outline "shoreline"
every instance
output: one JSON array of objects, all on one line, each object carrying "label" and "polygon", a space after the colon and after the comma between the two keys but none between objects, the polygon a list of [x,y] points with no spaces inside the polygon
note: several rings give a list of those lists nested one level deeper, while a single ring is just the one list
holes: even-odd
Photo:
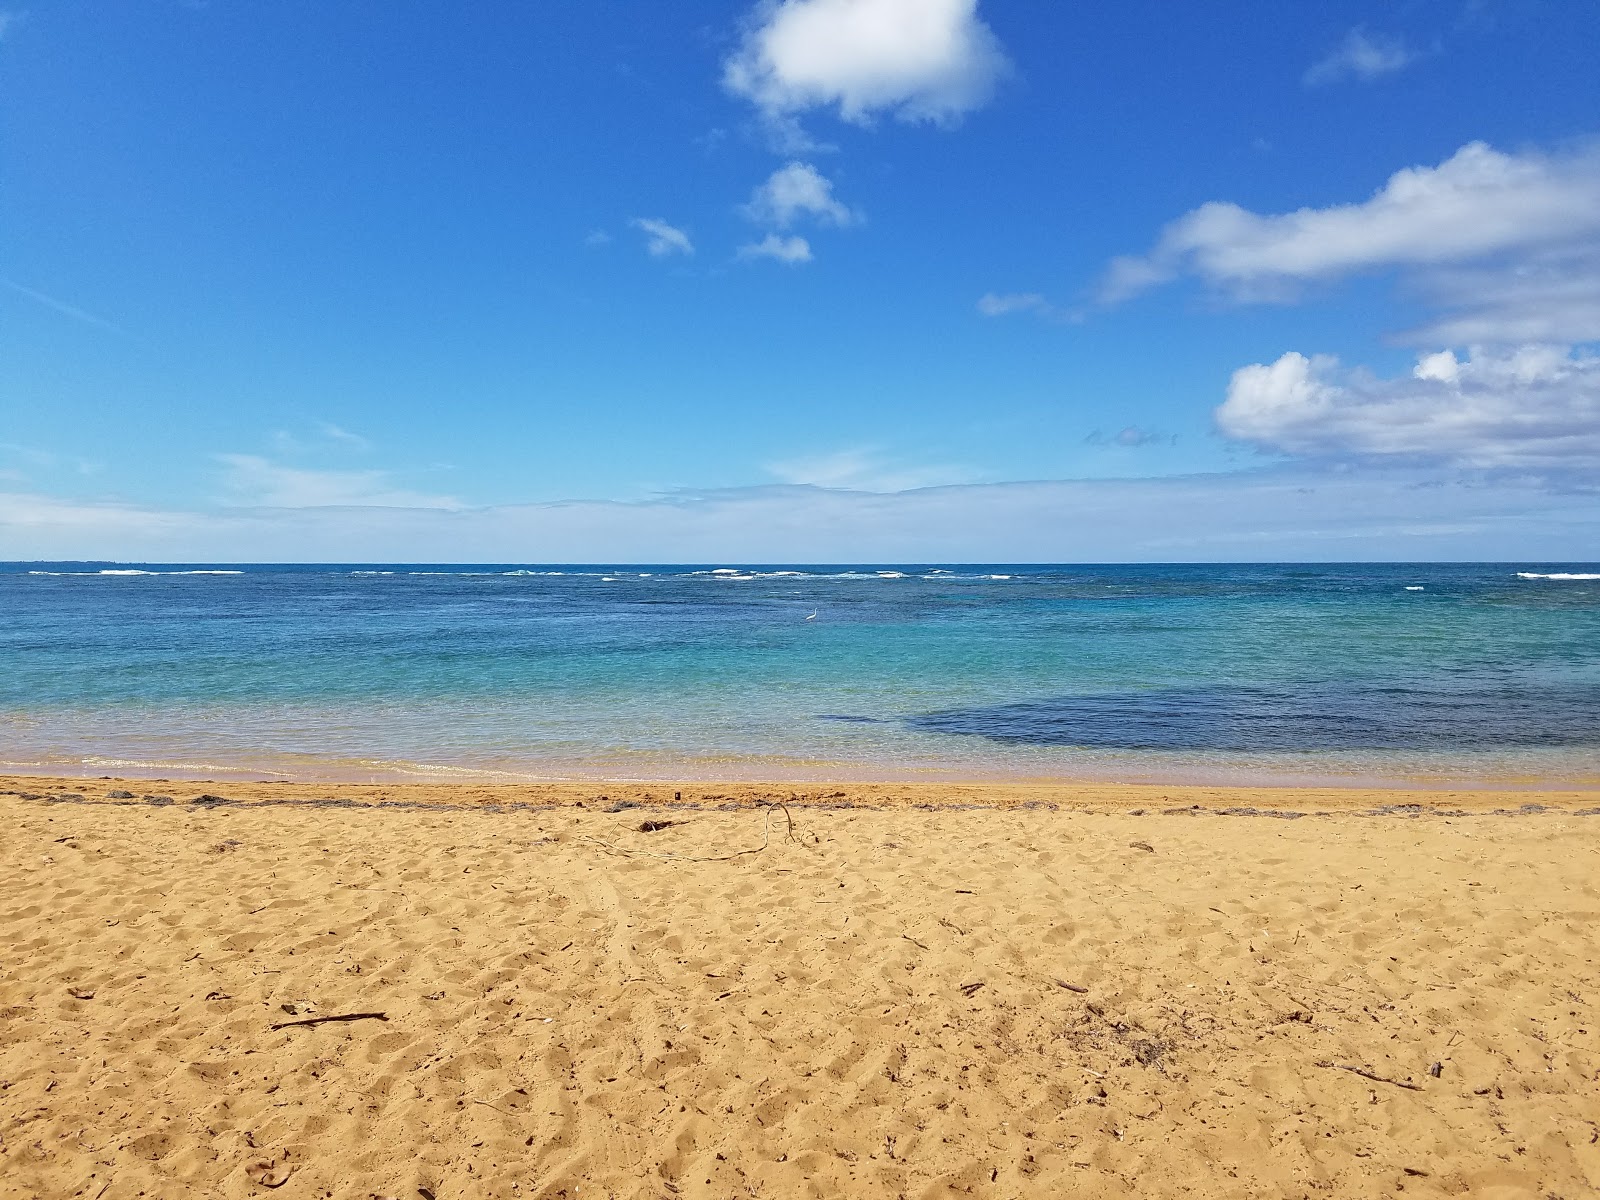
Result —
[{"label": "shoreline", "polygon": [[527,769],[381,761],[293,762],[269,764],[102,759],[76,763],[0,760],[0,778],[17,777],[222,784],[293,783],[308,787],[359,785],[376,786],[676,787],[759,787],[798,790],[875,787],[1228,788],[1289,790],[1354,790],[1539,792],[1600,791],[1600,758],[1549,772],[1504,761],[1452,771],[1409,764],[1338,767],[1327,764],[1136,762],[1087,764],[1070,771],[1039,769],[1040,764],[881,762],[865,763],[821,759],[747,760],[669,756],[650,764],[588,763],[560,759],[537,762]]},{"label": "shoreline", "polygon": [[422,782],[370,783],[159,777],[0,774],[0,795],[58,803],[262,807],[296,806],[457,809],[655,808],[696,810],[745,808],[778,801],[798,808],[1055,810],[1141,815],[1185,811],[1248,815],[1362,813],[1444,814],[1600,813],[1600,788],[1504,785],[1460,786],[1237,786],[1213,784],[1098,783],[1049,781],[929,782],[923,781],[810,783],[685,780],[661,782],[573,780],[538,783]]}]

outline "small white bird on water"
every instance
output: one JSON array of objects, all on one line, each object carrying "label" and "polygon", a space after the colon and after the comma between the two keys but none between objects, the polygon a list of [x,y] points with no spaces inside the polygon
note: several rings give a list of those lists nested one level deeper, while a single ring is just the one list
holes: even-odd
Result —
[{"label": "small white bird on water", "polygon": [[807,615],[804,619],[808,621],[816,619],[818,614],[815,609],[811,614]]}]

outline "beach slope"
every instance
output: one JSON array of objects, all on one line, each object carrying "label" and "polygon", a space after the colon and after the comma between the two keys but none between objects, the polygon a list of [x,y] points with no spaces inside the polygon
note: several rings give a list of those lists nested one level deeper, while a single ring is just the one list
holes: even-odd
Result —
[{"label": "beach slope", "polygon": [[[1389,804],[1294,818],[1174,806],[921,807],[835,792],[832,806],[755,807],[749,794],[680,808],[589,797],[523,808],[437,787],[412,806],[374,809],[334,788],[249,791],[276,804],[197,804],[189,786],[171,803],[102,799],[116,785],[78,780],[75,802],[19,787],[0,797],[0,1195],[66,1197],[583,1197],[1588,1195],[1600,1186],[1600,818],[1574,805],[1540,812]],[[1264,809],[1309,809],[1289,792]]]}]

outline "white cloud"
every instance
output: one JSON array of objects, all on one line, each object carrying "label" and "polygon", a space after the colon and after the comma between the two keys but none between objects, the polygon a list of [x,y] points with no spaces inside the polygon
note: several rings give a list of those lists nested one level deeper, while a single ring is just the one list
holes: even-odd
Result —
[{"label": "white cloud", "polygon": [[667,257],[677,254],[689,255],[693,253],[693,246],[687,234],[663,220],[652,218],[633,218],[629,225],[646,233],[648,253],[655,257]]},{"label": "white cloud", "polygon": [[794,131],[792,116],[812,108],[836,105],[842,119],[864,125],[884,111],[902,120],[949,123],[985,103],[1008,64],[992,31],[976,15],[976,0],[782,0],[761,6],[738,51],[725,64],[724,83],[731,91],[752,100],[767,117]]},{"label": "white cloud", "polygon": [[805,238],[797,236],[785,237],[769,233],[762,241],[741,246],[737,256],[745,260],[763,258],[769,258],[790,265],[797,265],[811,261],[813,257],[810,246]]},{"label": "white cloud", "polygon": [[1050,306],[1045,297],[1038,293],[999,293],[989,292],[980,297],[977,303],[977,309],[983,316],[994,317],[1008,315],[1019,312],[1040,312],[1048,310]]},{"label": "white cloud", "polygon": [[286,430],[274,431],[270,438],[270,446],[277,453],[287,455],[325,454],[332,447],[364,453],[372,450],[372,444],[368,439],[330,422],[320,421],[315,424],[316,437],[307,439]]},{"label": "white cloud", "polygon": [[1436,167],[1420,166],[1400,170],[1367,201],[1264,216],[1227,202],[1209,202],[1168,225],[1148,255],[1114,260],[1101,286],[1101,301],[1112,304],[1180,275],[1194,275],[1245,300],[1283,298],[1299,284],[1389,267],[1434,268],[1593,242],[1600,233],[1600,147],[1592,143],[1564,155],[1506,154],[1474,141]]},{"label": "white cloud", "polygon": [[977,312],[986,317],[997,318],[1026,312],[1051,321],[1076,324],[1085,320],[1085,312],[1080,308],[1063,308],[1053,303],[1041,293],[1002,293],[988,292],[981,296],[976,303]]},{"label": "white cloud", "polygon": [[1350,79],[1367,81],[1399,71],[1414,61],[1417,55],[1408,49],[1401,37],[1381,34],[1369,34],[1361,25],[1351,29],[1336,48],[1306,71],[1302,81],[1310,87]]},{"label": "white cloud", "polygon": [[976,472],[964,467],[910,465],[899,463],[871,449],[848,449],[827,454],[800,458],[767,464],[767,469],[773,476],[789,484],[885,493],[968,482],[975,478]]},{"label": "white cloud", "polygon": [[610,233],[602,229],[595,229],[586,234],[583,240],[586,246],[595,247],[605,246],[611,243],[613,239]]},{"label": "white cloud", "polygon": [[1299,468],[1165,479],[1065,481],[936,487],[887,494],[837,488],[781,486],[676,494],[641,503],[582,501],[463,510],[356,507],[233,509],[218,513],[177,512],[0,493],[0,540],[12,558],[163,561],[698,562],[1015,562],[1461,560],[1571,561],[1590,556],[1600,534],[1600,506],[1592,492],[1546,490],[1508,477],[1465,481],[1414,470],[1325,471]]},{"label": "white cloud", "polygon": [[255,455],[223,454],[215,456],[225,469],[223,483],[232,502],[252,506],[294,508],[321,506],[366,506],[416,508],[457,508],[460,502],[448,497],[426,494],[393,487],[385,470],[318,470],[286,466]]},{"label": "white cloud", "polygon": [[1400,337],[1405,343],[1416,345],[1468,345],[1490,343],[1573,343],[1600,340],[1600,244],[1556,248],[1489,265],[1439,268],[1422,273],[1414,285],[1429,303],[1444,313]]},{"label": "white cloud", "polygon": [[371,444],[368,439],[330,422],[318,422],[318,431],[326,438],[354,450],[365,452],[371,449]]},{"label": "white cloud", "polygon": [[1409,376],[1383,380],[1363,371],[1340,371],[1336,358],[1287,353],[1270,365],[1256,364],[1235,371],[1225,401],[1215,412],[1218,428],[1227,436],[1278,452],[1315,458],[1406,459],[1473,468],[1592,472],[1600,468],[1600,359],[1558,347],[1531,345],[1500,352],[1478,350],[1462,361],[1449,350],[1422,356]]},{"label": "white cloud", "polygon": [[793,161],[774,171],[767,181],[756,189],[744,211],[749,218],[760,223],[787,229],[799,216],[811,217],[824,224],[847,225],[858,219],[852,210],[834,198],[831,183],[810,164]]}]

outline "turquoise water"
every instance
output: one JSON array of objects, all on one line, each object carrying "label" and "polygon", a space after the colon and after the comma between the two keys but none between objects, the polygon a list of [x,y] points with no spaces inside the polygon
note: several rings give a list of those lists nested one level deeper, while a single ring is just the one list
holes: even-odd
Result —
[{"label": "turquoise water", "polygon": [[114,774],[366,778],[968,778],[994,776],[1128,780],[1366,781],[1382,779],[1600,781],[1600,565],[1574,563],[1207,566],[592,567],[0,565],[0,769]]}]

